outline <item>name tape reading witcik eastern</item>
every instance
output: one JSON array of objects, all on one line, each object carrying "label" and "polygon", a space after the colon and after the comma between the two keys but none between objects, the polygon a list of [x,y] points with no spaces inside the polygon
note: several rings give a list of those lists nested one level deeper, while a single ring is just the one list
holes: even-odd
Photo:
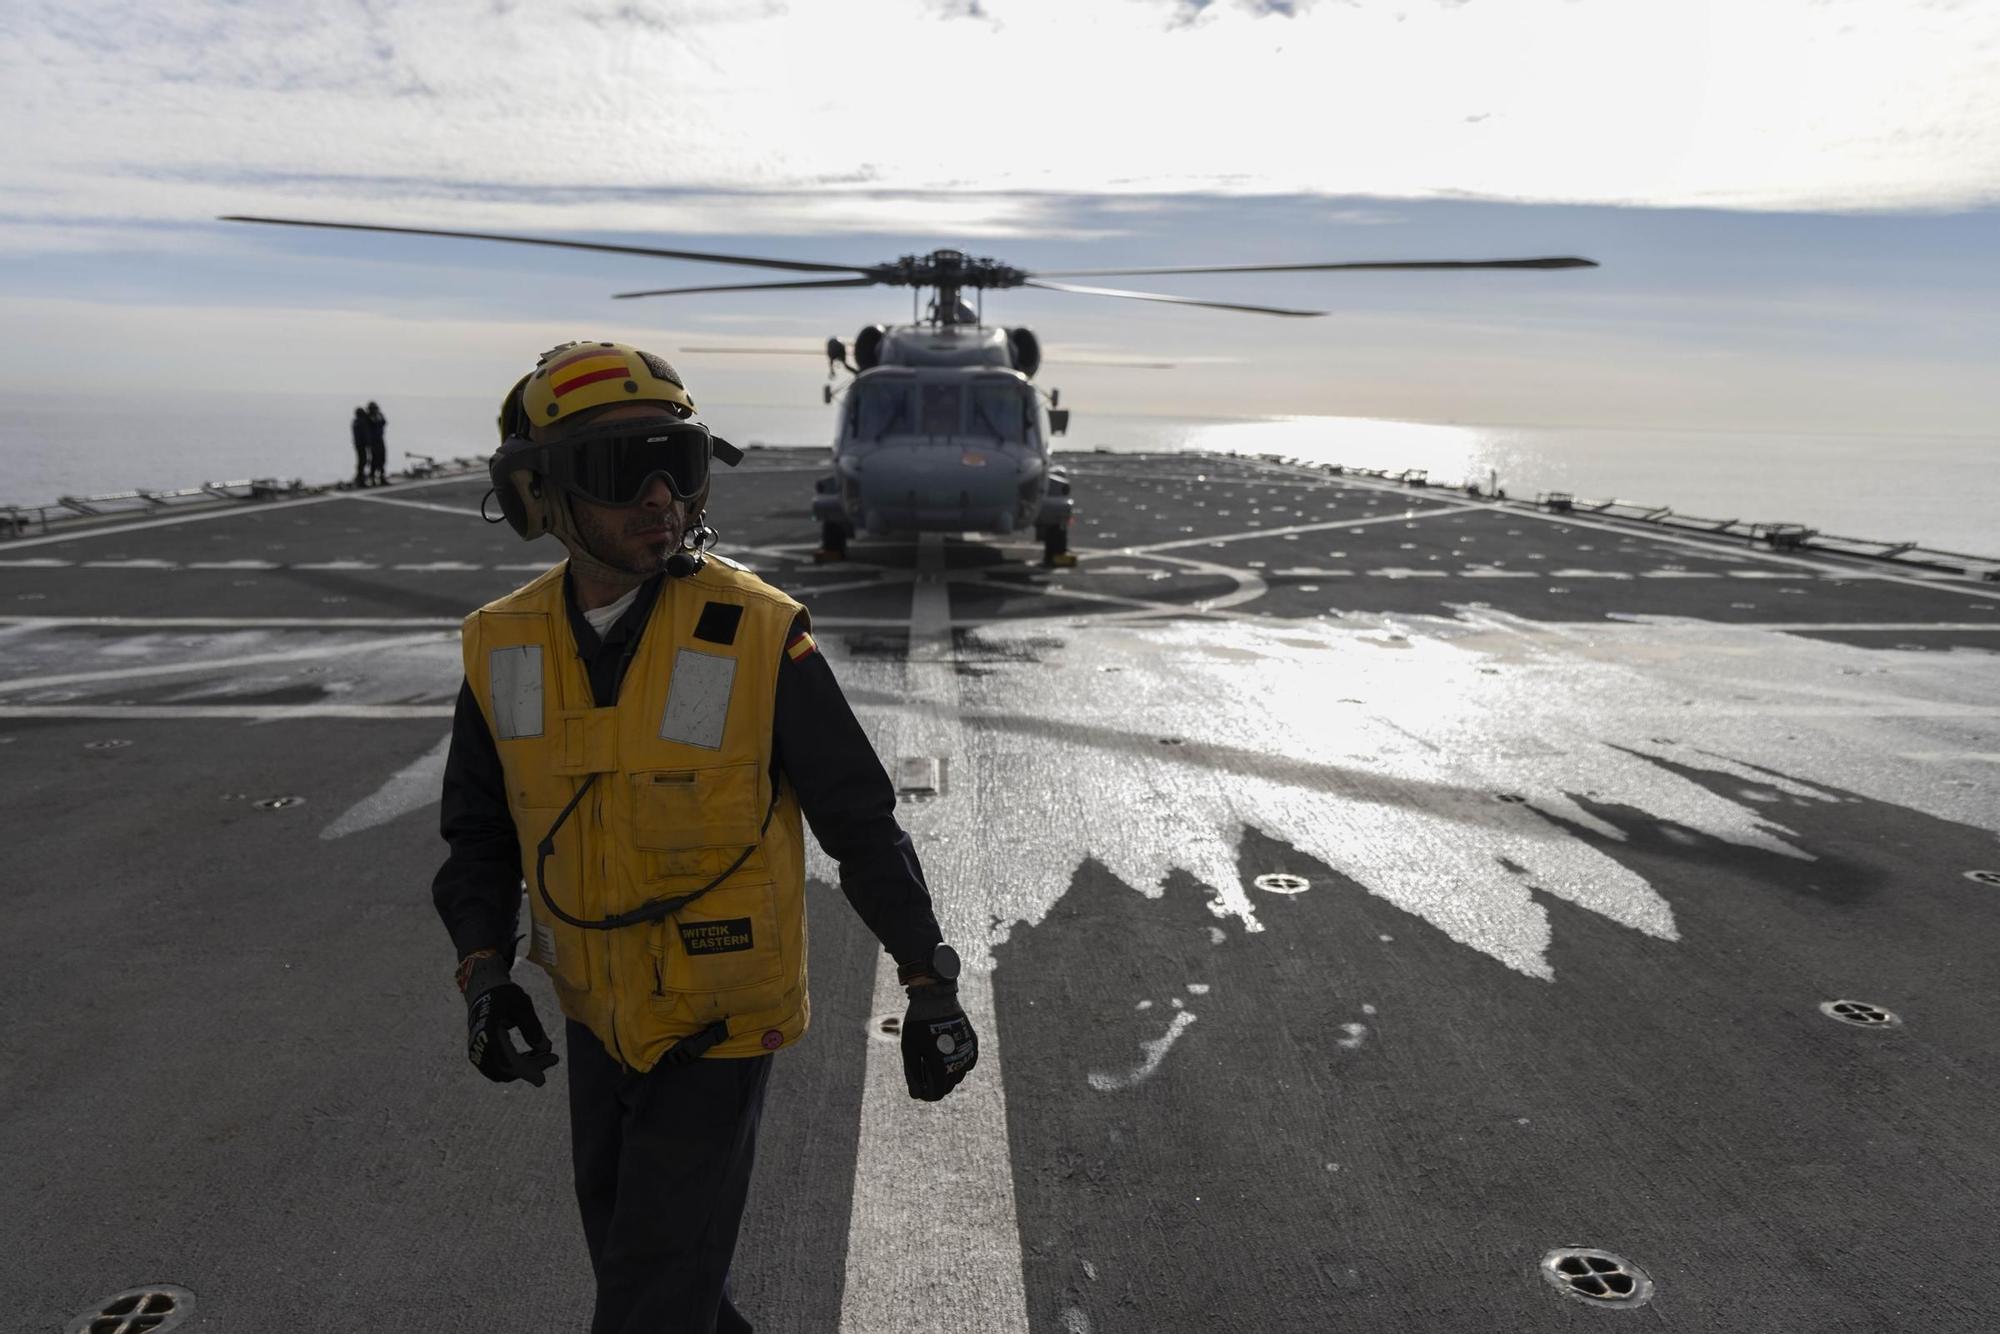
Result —
[{"label": "name tape reading witcik eastern", "polygon": [[749,950],[754,947],[751,918],[681,923],[676,924],[684,946],[690,955],[714,954]]}]

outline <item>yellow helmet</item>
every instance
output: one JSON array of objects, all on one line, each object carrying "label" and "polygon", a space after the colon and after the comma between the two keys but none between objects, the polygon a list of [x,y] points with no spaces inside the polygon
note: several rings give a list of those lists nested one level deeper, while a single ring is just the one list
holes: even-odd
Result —
[{"label": "yellow helmet", "polygon": [[502,441],[525,436],[530,426],[543,427],[569,419],[588,409],[619,403],[648,402],[663,404],[679,418],[691,417],[697,410],[677,371],[665,359],[625,344],[597,341],[564,343],[540,355],[536,369],[516,383],[503,401],[498,422]]},{"label": "yellow helmet", "polygon": [[[555,530],[551,491],[574,489],[603,505],[625,503],[624,495],[600,494],[602,484],[632,481],[622,476],[603,476],[595,488],[584,479],[597,477],[583,456],[606,430],[591,422],[555,438],[531,439],[529,428],[573,421],[592,408],[643,402],[660,406],[685,423],[696,408],[677,372],[663,358],[623,344],[601,341],[565,343],[540,355],[534,370],[512,387],[501,405],[498,422],[502,443],[489,462],[489,477],[504,519],[526,540]],[[675,495],[689,505],[690,520],[699,523],[707,502],[710,458],[735,467],[743,458],[742,451],[696,422],[662,428],[677,439],[668,475]],[[607,429],[620,433],[616,422]]]}]

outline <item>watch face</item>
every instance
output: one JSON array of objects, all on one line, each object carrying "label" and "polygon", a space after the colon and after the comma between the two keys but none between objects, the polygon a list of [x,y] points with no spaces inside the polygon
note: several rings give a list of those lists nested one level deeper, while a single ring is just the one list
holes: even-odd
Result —
[{"label": "watch face", "polygon": [[934,948],[931,965],[933,972],[943,981],[955,981],[959,975],[961,964],[957,953],[949,944],[941,943]]}]

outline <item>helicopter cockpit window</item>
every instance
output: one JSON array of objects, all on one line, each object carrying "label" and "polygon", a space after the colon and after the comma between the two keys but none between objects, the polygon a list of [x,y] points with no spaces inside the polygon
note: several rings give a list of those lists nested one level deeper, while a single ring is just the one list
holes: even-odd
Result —
[{"label": "helicopter cockpit window", "polygon": [[875,441],[892,434],[909,434],[915,430],[915,414],[912,409],[914,385],[906,383],[878,383],[858,385],[852,397],[852,435],[861,441]]},{"label": "helicopter cockpit window", "polygon": [[921,397],[921,418],[920,433],[926,435],[956,435],[961,429],[961,387],[954,383],[924,383],[919,386]]},{"label": "helicopter cockpit window", "polygon": [[1026,437],[1025,400],[1020,388],[1014,383],[976,385],[972,386],[967,431],[971,436],[1005,442],[1020,442]]}]

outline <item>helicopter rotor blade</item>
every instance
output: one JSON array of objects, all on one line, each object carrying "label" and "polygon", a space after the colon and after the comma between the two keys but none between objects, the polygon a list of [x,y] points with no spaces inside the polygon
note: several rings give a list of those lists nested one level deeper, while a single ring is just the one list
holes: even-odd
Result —
[{"label": "helicopter rotor blade", "polygon": [[776,355],[792,355],[824,358],[827,354],[823,348],[728,347],[707,346],[686,346],[677,348],[677,352],[684,354]]},{"label": "helicopter rotor blade", "polygon": [[224,215],[217,220],[271,225],[478,240],[777,269],[802,272],[845,273],[869,273],[868,267],[702,252],[491,233],[236,215]]},{"label": "helicopter rotor blade", "polygon": [[865,287],[877,285],[877,280],[871,277],[817,280],[787,282],[738,284],[688,287],[619,293],[614,294],[615,299],[629,299],[642,297],[753,290]]},{"label": "helicopter rotor blade", "polygon": [[1111,269],[1036,272],[1032,277],[1140,276],[1194,274],[1330,271],[1509,269],[1555,269],[1597,267],[1596,261],[1577,257],[1545,257],[1538,258],[1467,261],[1411,261],[1347,262]]},{"label": "helicopter rotor blade", "polygon": [[1292,317],[1316,317],[1326,315],[1324,311],[1305,310],[1203,300],[1186,297],[1126,290],[1046,282],[1030,277],[1020,284],[1027,287],[1082,294],[1098,295]]},{"label": "helicopter rotor blade", "polygon": [[1045,353],[1043,365],[1050,367],[1085,366],[1119,369],[1138,369],[1155,370],[1178,369],[1177,363],[1132,361],[1109,359],[1061,357]]}]

